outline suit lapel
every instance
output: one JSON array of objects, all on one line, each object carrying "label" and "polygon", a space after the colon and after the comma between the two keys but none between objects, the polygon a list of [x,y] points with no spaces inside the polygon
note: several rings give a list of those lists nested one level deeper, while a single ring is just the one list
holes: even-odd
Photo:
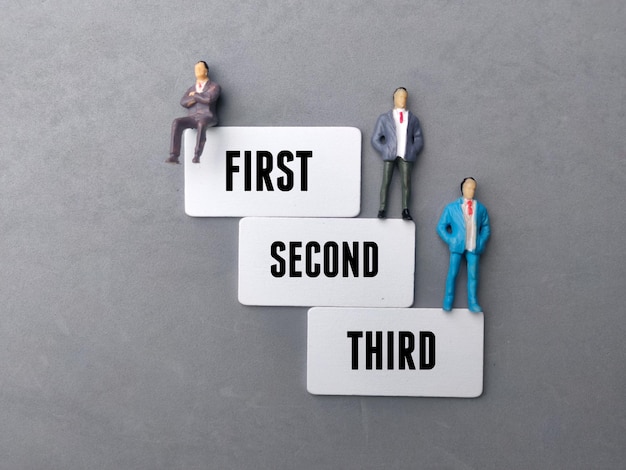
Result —
[{"label": "suit lapel", "polygon": [[455,211],[458,222],[459,221],[464,232],[465,230],[465,220],[463,212],[462,203],[463,205],[463,198],[459,198],[456,203],[455,206]]},{"label": "suit lapel", "polygon": [[412,130],[415,125],[416,121],[416,118],[414,114],[410,111],[408,111],[408,124],[407,129],[412,135],[413,131]]},{"label": "suit lapel", "polygon": [[389,112],[385,114],[387,122],[387,128],[388,126],[386,138],[388,142],[389,147],[392,147],[397,156],[397,141],[395,127],[395,123],[393,115],[393,111],[389,111]]}]

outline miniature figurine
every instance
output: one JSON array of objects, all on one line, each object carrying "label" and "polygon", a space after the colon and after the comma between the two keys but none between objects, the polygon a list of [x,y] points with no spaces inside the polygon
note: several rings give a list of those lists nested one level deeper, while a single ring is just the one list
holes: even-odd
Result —
[{"label": "miniature figurine", "polygon": [[172,124],[171,137],[170,156],[165,162],[178,164],[180,155],[182,134],[185,129],[197,129],[197,136],[194,154],[193,163],[199,163],[206,139],[206,128],[215,126],[218,122],[216,111],[216,103],[219,97],[221,89],[217,83],[211,81],[208,75],[209,68],[206,62],[200,61],[195,64],[196,83],[187,90],[179,103],[188,110],[188,116],[175,119]]},{"label": "miniature figurine", "polygon": [[442,310],[451,311],[455,294],[455,283],[461,260],[463,254],[466,258],[468,283],[467,285],[468,309],[473,312],[482,312],[481,308],[477,301],[477,290],[479,257],[483,252],[490,233],[489,217],[486,208],[478,201],[474,197],[477,184],[474,178],[468,177],[461,182],[461,189],[462,197],[446,206],[438,223],[437,232],[450,249],[450,258]]},{"label": "miniature figurine", "polygon": [[406,109],[408,93],[405,88],[399,87],[393,92],[394,109],[379,116],[371,140],[372,146],[380,153],[384,163],[383,178],[380,193],[380,202],[378,218],[384,219],[386,215],[387,194],[396,163],[399,167],[401,175],[402,199],[402,219],[407,220],[412,220],[409,209],[409,205],[411,189],[411,174],[413,165],[423,146],[423,139],[419,119],[412,113]]}]

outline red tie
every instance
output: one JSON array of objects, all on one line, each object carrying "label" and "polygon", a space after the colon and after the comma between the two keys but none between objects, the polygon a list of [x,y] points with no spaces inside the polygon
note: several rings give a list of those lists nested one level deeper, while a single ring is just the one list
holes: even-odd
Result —
[{"label": "red tie", "polygon": [[399,120],[402,125],[403,121],[403,112],[400,112],[399,119]]},{"label": "red tie", "polygon": [[467,202],[468,208],[468,215],[473,215],[473,209],[472,205],[473,201],[472,200],[468,200]]}]

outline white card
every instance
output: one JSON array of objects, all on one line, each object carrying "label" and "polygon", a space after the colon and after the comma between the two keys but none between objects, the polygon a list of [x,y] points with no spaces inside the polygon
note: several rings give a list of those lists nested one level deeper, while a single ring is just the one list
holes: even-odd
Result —
[{"label": "white card", "polygon": [[193,130],[184,131],[185,211],[188,215],[202,217],[225,216],[353,217],[360,213],[361,150],[361,132],[353,127],[215,127],[207,129],[205,146],[199,164],[192,163],[197,132]]},{"label": "white card", "polygon": [[483,374],[484,313],[473,313],[466,309],[453,309],[450,313],[439,309],[311,308],[308,313],[307,389],[311,394],[331,395],[423,396],[442,397],[476,397],[482,394]]},{"label": "white card", "polygon": [[270,218],[244,218],[239,223],[239,301],[244,305],[409,307],[413,304],[415,260],[415,223],[399,219]]}]

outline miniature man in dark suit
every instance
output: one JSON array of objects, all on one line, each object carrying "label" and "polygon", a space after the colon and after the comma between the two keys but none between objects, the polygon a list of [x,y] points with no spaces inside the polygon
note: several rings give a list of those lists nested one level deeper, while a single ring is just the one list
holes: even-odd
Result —
[{"label": "miniature man in dark suit", "polygon": [[182,134],[185,129],[197,129],[197,136],[194,154],[193,163],[199,163],[206,139],[206,128],[215,126],[218,122],[216,111],[216,103],[220,94],[220,86],[216,83],[211,81],[208,75],[209,68],[205,61],[200,61],[195,64],[196,83],[186,91],[180,102],[182,106],[188,109],[188,116],[175,119],[172,124],[171,137],[170,156],[165,162],[178,164],[180,155]]},{"label": "miniature man in dark suit", "polygon": [[385,218],[388,188],[396,165],[399,167],[401,175],[402,199],[402,218],[406,220],[412,220],[408,207],[411,193],[411,174],[413,165],[423,146],[422,132],[418,118],[406,109],[408,93],[405,88],[401,87],[393,92],[394,109],[380,116],[377,121],[371,141],[373,147],[380,153],[384,163],[383,179],[380,194],[380,202],[378,218]]},{"label": "miniature man in dark suit", "polygon": [[437,227],[437,234],[448,244],[450,251],[450,259],[443,303],[443,310],[450,311],[454,301],[456,277],[459,271],[461,259],[464,254],[467,264],[467,272],[468,282],[467,286],[468,304],[468,309],[473,312],[482,312],[481,308],[477,301],[478,266],[480,253],[482,254],[490,234],[490,226],[488,213],[485,207],[478,201],[474,199],[476,184],[474,178],[468,177],[463,180],[461,184],[462,197],[446,206],[443,212]]}]

